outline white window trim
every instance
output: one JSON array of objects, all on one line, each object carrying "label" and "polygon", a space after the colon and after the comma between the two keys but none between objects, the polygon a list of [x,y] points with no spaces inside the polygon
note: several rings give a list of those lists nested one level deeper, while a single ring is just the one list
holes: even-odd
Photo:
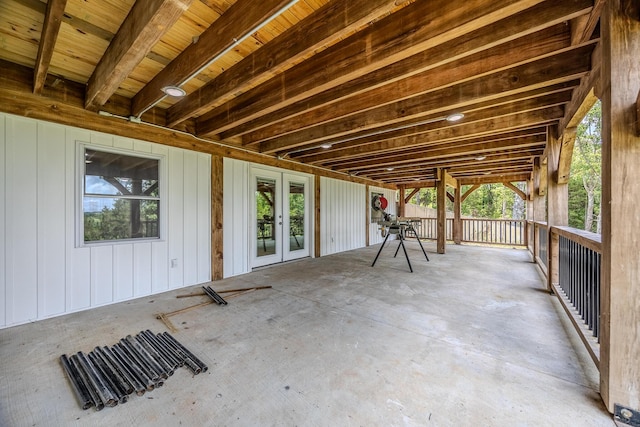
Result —
[{"label": "white window trim", "polygon": [[[75,214],[75,240],[77,248],[103,246],[109,246],[123,244],[158,242],[166,241],[167,229],[168,200],[167,193],[167,185],[168,187],[166,168],[167,162],[164,155],[118,148],[81,141],[76,141]],[[84,199],[85,167],[85,151],[86,149],[158,160],[158,178],[160,190],[160,212],[159,237],[155,237],[88,242],[84,242],[84,212],[83,203]]]}]

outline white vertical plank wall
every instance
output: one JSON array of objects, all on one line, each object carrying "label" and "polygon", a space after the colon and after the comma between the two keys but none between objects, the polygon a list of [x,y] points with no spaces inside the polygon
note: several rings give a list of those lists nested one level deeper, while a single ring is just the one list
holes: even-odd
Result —
[{"label": "white vertical plank wall", "polygon": [[320,209],[321,227],[321,256],[365,247],[366,239],[364,223],[366,218],[365,191],[365,185],[321,177]]},{"label": "white vertical plank wall", "polygon": [[6,289],[7,273],[5,257],[6,259],[6,221],[5,217],[6,205],[6,191],[7,173],[5,156],[6,148],[6,140],[5,121],[0,118],[0,303],[0,325],[6,325],[6,304],[7,298]]},{"label": "white vertical plank wall", "polygon": [[224,277],[230,277],[250,272],[249,223],[249,201],[251,196],[249,192],[249,163],[224,157],[223,162],[224,171],[223,180],[223,222],[224,226],[223,239],[223,250],[224,256],[223,263]]},{"label": "white vertical plank wall", "polygon": [[[204,282],[210,281],[210,189],[211,163],[209,155],[159,145],[6,114],[0,115],[0,328],[24,323]],[[167,206],[162,240],[76,247],[76,199],[79,188],[76,170],[78,141],[144,153],[163,155],[162,172],[165,184],[161,202]],[[175,259],[176,268],[171,268],[171,259]]]},{"label": "white vertical plank wall", "polygon": [[[385,212],[393,216],[397,216],[396,191],[377,187],[369,187],[370,192],[367,196],[367,201],[371,202],[371,193],[382,193],[384,197],[388,200],[388,206]],[[382,236],[377,223],[372,223],[370,218],[367,219],[369,226],[369,243],[372,245],[383,242],[384,238]],[[395,239],[395,236],[391,235],[389,239]]]}]

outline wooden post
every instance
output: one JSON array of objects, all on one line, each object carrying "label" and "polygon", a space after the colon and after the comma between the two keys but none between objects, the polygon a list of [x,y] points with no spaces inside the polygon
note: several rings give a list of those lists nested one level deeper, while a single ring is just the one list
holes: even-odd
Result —
[{"label": "wooden post", "polygon": [[437,175],[438,179],[436,183],[437,193],[436,197],[437,211],[437,251],[440,255],[445,253],[446,231],[446,179],[445,177],[446,171],[439,169]]},{"label": "wooden post", "polygon": [[[546,197],[545,199],[546,191],[546,168],[541,163],[540,158],[536,158],[534,161],[534,183],[533,206],[533,220],[538,221],[546,221]],[[545,179],[542,179],[542,175],[545,175]]]},{"label": "wooden post", "polygon": [[559,178],[564,181],[563,174],[559,174],[559,168],[564,167],[561,164],[561,156],[562,142],[563,138],[559,138],[556,126],[549,126],[547,132],[547,216],[548,244],[547,253],[548,257],[547,288],[549,292],[553,291],[553,284],[559,284],[559,240],[558,236],[551,233],[551,226],[568,226],[568,180],[562,184],[558,182]]},{"label": "wooden post", "polygon": [[640,138],[636,133],[635,112],[636,98],[640,88],[640,62],[637,57],[640,50],[640,4],[635,0],[609,0],[605,4],[601,20],[602,65],[601,72],[602,107],[602,248],[601,289],[601,314],[600,393],[608,410],[614,412],[618,404],[636,411],[633,418],[637,419],[640,402],[640,311],[637,306],[640,298],[640,230],[637,217],[640,207]]},{"label": "wooden post", "polygon": [[462,192],[460,180],[457,180],[456,185],[454,196],[454,209],[453,232],[453,239],[455,244],[460,245],[462,240],[462,230],[461,207],[461,190]]},{"label": "wooden post", "polygon": [[404,217],[405,215],[405,203],[406,205],[405,198],[405,192],[406,188],[405,185],[399,185],[398,188],[400,197],[399,198],[398,212],[397,216],[400,217]]},{"label": "wooden post", "polygon": [[212,281],[223,279],[223,181],[224,169],[222,156],[212,155],[211,160],[211,275]]},{"label": "wooden post", "polygon": [[321,200],[320,196],[321,186],[321,179],[319,175],[315,175],[314,180],[314,207],[315,211],[314,220],[314,256],[318,259],[321,255]]},{"label": "wooden post", "polygon": [[368,183],[365,187],[365,246],[369,247],[370,243],[370,201],[369,186]]}]

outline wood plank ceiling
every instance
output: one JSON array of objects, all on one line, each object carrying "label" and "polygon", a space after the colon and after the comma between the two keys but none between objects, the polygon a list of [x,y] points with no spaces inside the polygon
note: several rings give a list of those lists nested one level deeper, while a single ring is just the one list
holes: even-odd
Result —
[{"label": "wood plank ceiling", "polygon": [[[70,99],[70,87],[75,87],[85,109],[182,130],[212,141],[382,182],[409,187],[432,183],[440,167],[464,183],[524,181],[531,177],[535,158],[544,153],[550,126],[556,133],[578,107],[572,97],[597,70],[600,1],[586,0],[329,0],[0,0],[0,66],[5,75],[24,70],[34,77],[30,89],[43,97],[57,93],[58,99]],[[187,95],[181,98],[164,95],[162,88],[170,85],[182,87]],[[446,120],[453,113],[465,114],[459,121]]]}]

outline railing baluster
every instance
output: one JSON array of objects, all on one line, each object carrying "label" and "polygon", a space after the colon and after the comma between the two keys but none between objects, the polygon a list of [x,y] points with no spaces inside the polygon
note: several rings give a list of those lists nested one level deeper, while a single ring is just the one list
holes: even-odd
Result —
[{"label": "railing baluster", "polygon": [[[566,227],[551,227],[550,232],[553,237],[558,236],[558,267],[557,276],[559,281],[557,293],[566,310],[571,313],[577,326],[582,320],[585,328],[577,327],[593,359],[597,364],[600,322],[600,295],[601,241],[599,235]],[[542,252],[548,250],[548,242],[544,241],[545,234],[539,233],[541,259]],[[597,339],[587,339],[587,335],[591,335]],[[543,230],[542,226],[538,226],[539,230]]]}]

